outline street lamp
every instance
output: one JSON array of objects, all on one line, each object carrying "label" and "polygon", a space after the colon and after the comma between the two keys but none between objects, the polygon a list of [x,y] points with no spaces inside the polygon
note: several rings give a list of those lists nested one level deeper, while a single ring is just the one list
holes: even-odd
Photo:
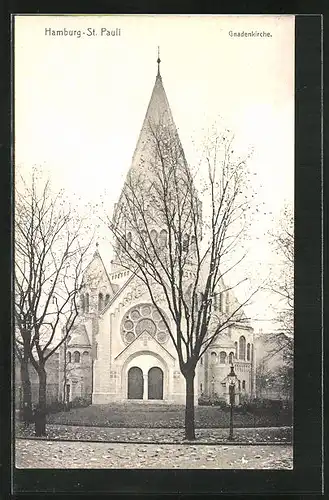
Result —
[{"label": "street lamp", "polygon": [[231,365],[230,370],[230,372],[227,378],[229,385],[229,389],[230,411],[230,428],[228,440],[233,440],[233,410],[235,399],[235,386],[237,382],[237,377],[234,371],[234,367],[235,366]]}]

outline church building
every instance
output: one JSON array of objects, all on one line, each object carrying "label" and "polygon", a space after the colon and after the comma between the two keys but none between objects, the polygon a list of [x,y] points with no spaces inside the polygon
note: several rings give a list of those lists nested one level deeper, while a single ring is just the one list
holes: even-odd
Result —
[{"label": "church building", "polygon": [[[157,308],[153,305],[146,287],[131,271],[113,259],[111,269],[105,269],[98,244],[93,258],[85,272],[81,289],[79,317],[65,347],[66,371],[66,398],[71,400],[77,397],[91,397],[92,404],[122,403],[131,400],[147,403],[149,401],[170,404],[185,404],[185,379],[180,372],[177,354],[165,324]],[[226,379],[232,363],[238,378],[237,395],[252,397],[255,391],[254,333],[247,320],[230,327],[215,339],[199,361],[195,381],[195,403],[199,397],[228,400],[228,387]],[[158,71],[150,100],[129,171],[136,169],[143,161],[143,166],[152,161],[147,146],[150,122],[156,123],[160,116],[167,116],[167,127],[175,126],[160,72],[160,59],[158,59]],[[223,314],[228,313],[237,302],[231,291],[227,291],[223,285],[223,291],[219,290],[215,307]],[[159,304],[164,315],[170,323],[170,315],[165,300],[161,300]],[[159,227],[156,237],[164,236]]]}]

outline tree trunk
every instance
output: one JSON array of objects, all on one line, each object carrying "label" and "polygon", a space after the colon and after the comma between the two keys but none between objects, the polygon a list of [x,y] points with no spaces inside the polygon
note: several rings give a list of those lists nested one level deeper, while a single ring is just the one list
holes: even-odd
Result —
[{"label": "tree trunk", "polygon": [[46,410],[47,400],[46,396],[47,390],[47,376],[45,368],[43,365],[39,365],[38,369],[39,385],[39,403],[37,408],[35,412],[35,432],[36,436],[46,436]]},{"label": "tree trunk", "polygon": [[195,440],[195,424],[194,401],[194,384],[195,372],[191,371],[186,373],[185,377],[186,385],[186,395],[185,418],[185,439],[190,440]]},{"label": "tree trunk", "polygon": [[22,401],[22,406],[21,410],[22,420],[27,424],[33,422],[32,403],[31,383],[28,368],[28,361],[24,356],[20,362],[20,372],[23,396]]}]

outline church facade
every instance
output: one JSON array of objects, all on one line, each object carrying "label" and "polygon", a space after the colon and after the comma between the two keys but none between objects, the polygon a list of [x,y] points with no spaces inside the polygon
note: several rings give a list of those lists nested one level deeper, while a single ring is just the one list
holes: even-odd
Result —
[{"label": "church facade", "polygon": [[[81,291],[80,311],[78,320],[61,355],[62,370],[65,363],[66,399],[71,400],[77,397],[91,396],[93,404],[121,403],[131,400],[142,402],[163,402],[169,404],[185,404],[185,380],[180,371],[177,353],[158,308],[170,324],[170,314],[165,298],[160,293],[157,308],[153,305],[146,287],[132,271],[122,266],[114,258],[111,269],[106,269],[98,247],[84,275]],[[228,400],[228,387],[226,379],[232,364],[238,377],[237,394],[252,397],[255,391],[255,359],[253,330],[247,321],[241,324],[232,325],[214,341],[199,361],[195,381],[195,403],[201,396],[211,399],[218,398]],[[160,116],[169,116],[169,126],[173,121],[159,69],[145,118],[133,157],[131,169],[138,168],[141,162],[145,165],[148,160],[147,141],[148,123],[157,121]],[[226,290],[223,282],[216,295],[215,308],[222,314],[228,314],[237,302],[231,291]],[[160,228],[154,229],[156,238],[163,236]]]}]

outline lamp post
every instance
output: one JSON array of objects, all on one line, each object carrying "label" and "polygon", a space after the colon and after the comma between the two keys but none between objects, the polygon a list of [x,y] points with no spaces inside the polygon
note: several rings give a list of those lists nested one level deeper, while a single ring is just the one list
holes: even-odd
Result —
[{"label": "lamp post", "polygon": [[228,440],[233,440],[233,410],[235,399],[235,386],[237,381],[237,377],[234,371],[234,367],[235,366],[231,365],[230,370],[230,372],[227,378],[229,385],[229,389],[230,411],[230,428]]}]

